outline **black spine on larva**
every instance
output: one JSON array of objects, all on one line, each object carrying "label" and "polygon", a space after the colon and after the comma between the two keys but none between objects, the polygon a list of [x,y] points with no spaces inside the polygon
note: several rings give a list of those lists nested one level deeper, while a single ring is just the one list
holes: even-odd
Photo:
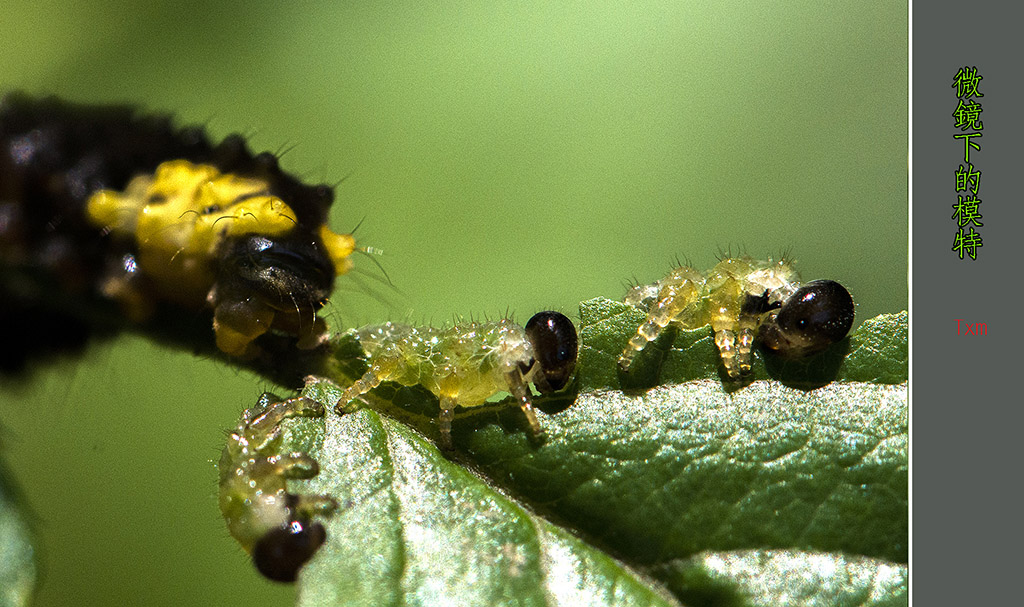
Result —
[{"label": "black spine on larva", "polygon": [[192,129],[182,138],[167,116],[141,116],[128,106],[92,106],[68,104],[54,98],[36,99],[16,94],[7,96],[0,106],[0,204],[18,206],[19,218],[11,233],[2,234],[4,246],[19,244],[29,253],[47,246],[52,238],[71,238],[86,270],[98,271],[101,263],[94,263],[93,257],[102,255],[104,245],[96,229],[88,224],[84,215],[84,204],[92,193],[101,188],[122,189],[133,176],[153,171],[158,164],[169,157],[209,156],[211,149],[205,137]]},{"label": "black spine on larva", "polygon": [[[101,188],[121,190],[133,176],[152,172],[159,164],[172,158],[212,164],[222,171],[262,178],[270,184],[270,192],[286,201],[295,211],[302,234],[294,234],[296,239],[317,240],[313,230],[324,223],[332,200],[330,187],[304,185],[264,155],[253,155],[240,136],[230,136],[218,145],[212,145],[202,127],[176,128],[168,115],[144,115],[131,106],[104,106],[73,104],[53,98],[35,98],[21,94],[9,94],[0,103],[0,312],[6,321],[5,354],[0,357],[0,372],[20,366],[29,355],[61,349],[60,327],[94,326],[110,333],[123,323],[115,306],[98,293],[105,266],[120,263],[131,244],[115,242],[85,220],[84,206],[92,193]],[[209,317],[195,318],[194,328],[210,334]],[[83,343],[82,330],[68,332],[74,344]],[[183,332],[176,326],[166,332],[172,341]],[[52,328],[53,340],[42,339],[44,325]]]},{"label": "black spine on larva", "polygon": [[[222,171],[262,178],[269,182],[271,192],[286,201],[295,210],[301,225],[318,226],[324,223],[332,200],[330,188],[307,185],[281,170],[273,156],[267,153],[252,154],[241,135],[230,135],[216,146],[211,144],[203,129],[198,127],[175,128],[168,115],[144,115],[131,106],[98,106],[67,103],[55,98],[36,99],[19,94],[10,94],[0,104],[0,141],[4,146],[5,156],[9,156],[11,143],[21,140],[22,162],[15,165],[26,178],[49,179],[56,177],[65,179],[63,192],[70,196],[63,201],[76,207],[98,188],[122,189],[132,176],[154,170],[163,161],[180,158],[199,163],[210,163]],[[13,159],[5,157],[5,164]]]}]

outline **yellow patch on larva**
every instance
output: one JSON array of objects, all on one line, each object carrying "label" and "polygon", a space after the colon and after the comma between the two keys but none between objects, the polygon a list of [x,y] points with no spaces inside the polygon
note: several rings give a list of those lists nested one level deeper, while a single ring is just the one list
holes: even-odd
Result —
[{"label": "yellow patch on larva", "polygon": [[297,222],[295,212],[281,199],[268,193],[268,184],[261,180],[222,173],[213,166],[193,163],[185,160],[173,160],[160,164],[154,174],[134,177],[123,192],[102,189],[91,196],[87,204],[87,215],[93,223],[108,230],[113,234],[134,239],[138,249],[138,262],[166,296],[202,303],[214,279],[212,261],[223,239],[255,233],[271,236],[283,234],[294,228]]}]

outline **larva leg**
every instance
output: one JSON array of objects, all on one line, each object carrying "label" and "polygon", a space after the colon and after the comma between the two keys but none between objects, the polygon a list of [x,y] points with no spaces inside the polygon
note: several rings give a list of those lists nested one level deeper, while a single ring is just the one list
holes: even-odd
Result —
[{"label": "larva leg", "polygon": [[244,416],[245,425],[244,430],[244,439],[248,441],[251,447],[256,450],[262,450],[280,434],[280,423],[285,419],[297,417],[322,417],[326,414],[322,404],[304,397],[288,399],[284,401],[270,402],[278,397],[265,392],[260,398],[258,406],[245,411]]},{"label": "larva leg", "polygon": [[729,378],[733,380],[739,379],[740,375],[740,371],[739,364],[737,360],[737,336],[735,331],[723,328],[715,331],[714,336],[714,340],[722,361],[724,367]]},{"label": "larva leg", "polygon": [[[315,477],[320,471],[318,462],[307,454],[303,453],[290,453],[282,455],[275,459],[278,474],[285,479],[294,480],[302,480]],[[290,508],[296,513],[307,518],[317,515],[327,515],[333,513],[338,507],[337,500],[327,495],[318,495],[288,494]]]},{"label": "larva leg", "polygon": [[653,304],[644,323],[637,330],[637,334],[631,338],[618,360],[618,365],[623,372],[628,372],[633,360],[638,353],[661,334],[665,327],[674,322],[679,323],[686,312],[699,296],[700,289],[696,282],[685,274],[687,270],[695,272],[688,268],[680,268],[669,277],[670,282],[661,288],[657,302]]},{"label": "larva leg", "polygon": [[371,367],[361,378],[348,387],[336,403],[334,407],[334,412],[340,415],[353,412],[358,409],[358,405],[353,405],[352,402],[362,395],[379,386],[382,380],[375,367]]},{"label": "larva leg", "polygon": [[740,297],[744,298],[737,324],[738,330],[736,350],[736,366],[741,376],[748,375],[752,369],[752,347],[760,325],[763,314],[771,309],[769,302],[769,292],[766,288],[762,295],[756,296],[746,293]]},{"label": "larva leg", "polygon": [[618,365],[622,371],[628,372],[633,361],[637,353],[644,349],[649,342],[657,338],[672,319],[663,317],[654,317],[653,311],[644,323],[638,328],[637,333],[629,341],[626,347],[618,359]]},{"label": "larva leg", "polygon": [[514,371],[507,375],[509,390],[518,403],[526,418],[529,426],[532,437],[536,440],[541,440],[544,436],[544,431],[541,427],[538,420],[530,398],[531,395],[528,386],[518,371]]},{"label": "larva leg", "polygon": [[737,336],[741,330],[739,325],[740,309],[739,301],[743,294],[741,286],[734,278],[727,278],[722,284],[713,290],[709,299],[710,317],[710,322],[714,335],[714,340],[726,373],[730,380],[738,380],[741,375],[742,354],[740,345],[743,341]]},{"label": "larva leg", "polygon": [[[246,412],[246,431],[252,447],[260,451],[280,434],[280,425],[285,419],[299,417],[323,417],[326,412],[323,404],[305,397],[298,397],[283,401],[273,402]],[[286,479],[307,479],[315,477],[319,472],[319,463],[306,453],[289,453],[267,459],[268,464],[272,465],[274,474]],[[293,508],[306,515],[321,514],[328,514],[338,507],[336,501],[327,495],[306,495],[290,496],[296,503]],[[260,400],[261,405],[276,397],[270,394],[264,394]]]},{"label": "larva leg", "polygon": [[[768,290],[757,296],[741,291],[733,295],[734,285],[728,284],[723,286],[722,291],[713,299],[719,304],[714,307],[712,315],[712,325],[715,335],[715,342],[728,377],[734,381],[750,374],[752,367],[752,349],[763,314],[770,309],[768,294]],[[725,297],[734,297],[739,304],[729,302]]]}]

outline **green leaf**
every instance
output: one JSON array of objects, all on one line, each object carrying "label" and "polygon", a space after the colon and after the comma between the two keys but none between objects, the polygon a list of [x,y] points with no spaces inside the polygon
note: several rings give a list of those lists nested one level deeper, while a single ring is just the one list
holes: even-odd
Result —
[{"label": "green leaf", "polygon": [[0,466],[0,607],[12,607],[28,605],[35,586],[36,572],[33,548],[31,542],[31,535],[18,507],[16,493],[6,481],[4,470]]},{"label": "green leaf", "polygon": [[476,466],[495,481],[634,563],[655,564],[703,551],[758,547],[840,551],[906,561],[908,524],[906,385],[884,386],[863,383],[833,384],[809,393],[762,380],[730,395],[715,380],[703,380],[655,388],[640,396],[611,391],[584,393],[567,410],[541,419],[551,440],[534,449],[522,434],[510,434],[496,424],[455,435]]},{"label": "green leaf", "polygon": [[[811,587],[791,586],[828,604],[829,596],[876,596],[858,584],[861,562],[841,554],[905,563],[908,549],[907,385],[882,382],[906,376],[906,313],[870,319],[842,345],[838,366],[809,362],[799,382],[791,369],[781,371],[793,384],[820,382],[824,368],[840,379],[816,390],[791,387],[776,378],[759,380],[738,388],[720,382],[717,355],[705,331],[680,331],[663,349],[663,364],[638,358],[639,371],[665,384],[646,390],[622,390],[614,362],[640,320],[614,302],[595,300],[583,303],[582,345],[577,384],[588,391],[538,402],[548,439],[539,445],[527,437],[521,412],[507,401],[461,413],[453,423],[454,454],[444,455],[422,436],[436,437],[437,399],[424,390],[385,384],[368,394],[369,407],[355,414],[285,421],[285,445],[319,459],[322,472],[312,480],[292,483],[292,491],[333,494],[342,507],[327,521],[328,541],[303,572],[300,582],[302,604],[649,604],[759,604],[786,593],[769,578],[799,560],[827,559],[834,569],[849,569],[847,582],[834,576]],[[701,553],[746,550],[740,561],[762,563],[766,577],[746,590],[691,580],[711,576],[707,565],[697,565]],[[332,405],[341,393],[330,381],[307,385],[306,396]],[[352,378],[362,372],[360,361],[337,360],[335,376]],[[754,377],[775,377],[759,357]],[[882,602],[848,604],[881,604],[900,594],[881,591]],[[590,598],[566,598],[568,587]],[[721,602],[739,595],[741,603]]]},{"label": "green leaf", "polygon": [[799,605],[805,607],[892,607],[908,604],[908,566],[862,557],[793,551],[750,550],[746,551],[702,553],[684,561],[674,563],[663,572],[672,591],[694,604],[712,604],[722,607],[774,607],[782,605]]},{"label": "green leaf", "polygon": [[[314,420],[304,419],[287,421],[286,444],[306,450],[322,463],[320,475],[304,484],[303,491],[332,494],[342,505],[342,511],[326,521],[329,541],[302,573],[300,605],[671,605],[676,603],[653,592],[634,572],[565,531],[534,514],[465,469],[443,457],[434,445],[406,426],[366,409],[351,415]],[[341,395],[327,384],[317,384],[306,394],[329,401]]]}]

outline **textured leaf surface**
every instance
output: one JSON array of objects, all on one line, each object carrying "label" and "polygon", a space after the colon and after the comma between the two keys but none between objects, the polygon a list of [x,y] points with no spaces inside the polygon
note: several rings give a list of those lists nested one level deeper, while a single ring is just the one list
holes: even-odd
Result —
[{"label": "textured leaf surface", "polygon": [[[300,605],[672,605],[676,603],[655,593],[637,576],[612,559],[524,508],[463,468],[445,459],[435,446],[404,425],[366,410],[351,415],[317,420],[299,420],[290,425],[289,442],[321,460],[321,475],[306,484],[309,491],[334,495],[344,508],[326,523],[330,540],[302,574]],[[313,386],[314,394],[323,400],[341,396],[327,385]]]},{"label": "textured leaf surface", "polygon": [[892,607],[908,604],[908,566],[862,557],[793,551],[750,550],[746,551],[703,553],[667,568],[665,576],[674,592],[698,605],[713,599],[715,605],[727,605],[731,607],[768,607],[784,605],[798,605],[809,607]]},{"label": "textured leaf surface", "polygon": [[703,551],[755,547],[836,550],[902,561],[907,559],[907,417],[905,385],[833,384],[808,393],[763,380],[728,395],[714,379],[654,388],[644,394],[628,395],[618,391],[586,392],[569,409],[541,420],[552,439],[541,448],[533,448],[522,434],[511,435],[496,425],[461,435],[473,460],[496,481],[574,525],[600,544],[638,563],[653,564]]},{"label": "textured leaf surface", "polygon": [[[541,402],[541,422],[549,437],[540,445],[528,439],[519,410],[502,403],[457,417],[452,428],[456,452],[446,458],[425,436],[436,438],[437,401],[423,390],[384,385],[369,395],[370,407],[352,415],[286,421],[289,448],[311,453],[322,465],[320,476],[295,485],[297,491],[334,494],[343,508],[326,522],[330,539],[303,572],[300,582],[302,604],[538,604],[672,604],[705,605],[824,604],[877,605],[903,602],[900,562],[907,561],[907,387],[905,383],[906,315],[889,315],[866,321],[845,343],[837,344],[838,365],[809,361],[796,384],[818,382],[829,372],[839,379],[815,390],[790,387],[760,358],[753,372],[758,380],[737,389],[724,386],[718,376],[717,358],[707,333],[682,331],[663,347],[664,361],[637,361],[659,386],[646,390],[621,390],[623,377],[608,372],[639,320],[606,299],[583,303],[583,345],[577,395]],[[324,381],[307,388],[309,396],[330,404],[337,400],[338,389]],[[791,587],[777,581],[783,571],[794,571]],[[352,363],[338,377],[361,373],[360,364]],[[871,575],[896,582],[864,581]]]}]

